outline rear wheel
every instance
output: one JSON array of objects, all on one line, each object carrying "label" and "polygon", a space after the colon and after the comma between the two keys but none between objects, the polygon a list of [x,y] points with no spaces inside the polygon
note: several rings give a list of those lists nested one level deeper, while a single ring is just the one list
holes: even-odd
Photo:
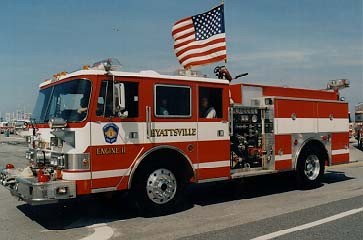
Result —
[{"label": "rear wheel", "polygon": [[308,148],[303,150],[303,151],[300,155],[298,160],[297,171],[297,177],[298,183],[300,187],[313,187],[317,186],[320,182],[325,170],[325,166],[323,158],[319,151],[319,150],[312,148]]},{"label": "rear wheel", "polygon": [[175,211],[180,204],[183,197],[185,186],[185,182],[181,174],[168,164],[158,163],[156,164],[146,164],[140,168],[135,177],[132,190],[137,201],[138,206],[142,213],[147,215],[166,214]]}]

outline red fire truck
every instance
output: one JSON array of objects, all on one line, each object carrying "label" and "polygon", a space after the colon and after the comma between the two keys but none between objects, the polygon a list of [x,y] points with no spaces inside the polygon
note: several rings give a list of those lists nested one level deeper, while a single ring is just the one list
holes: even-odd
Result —
[{"label": "red fire truck", "polygon": [[6,133],[5,132],[8,126],[8,122],[0,122],[0,134]]},{"label": "red fire truck", "polygon": [[318,183],[324,173],[325,166],[349,162],[349,138],[348,103],[339,100],[338,90],[314,90],[252,84],[234,84],[227,80],[192,76],[168,76],[149,71],[134,73],[120,71],[109,61],[102,62],[71,73],[62,73],[41,84],[30,128],[32,134],[30,147],[26,154],[30,164],[26,169],[17,169],[10,163],[1,173],[1,182],[17,197],[32,205],[52,203],[94,193],[129,190],[135,195],[139,205],[146,209],[161,211],[173,208],[178,203],[187,184],[226,180],[295,170],[299,183],[311,186]]},{"label": "red fire truck", "polygon": [[6,122],[0,122],[0,134],[14,134],[14,127],[12,123]]}]

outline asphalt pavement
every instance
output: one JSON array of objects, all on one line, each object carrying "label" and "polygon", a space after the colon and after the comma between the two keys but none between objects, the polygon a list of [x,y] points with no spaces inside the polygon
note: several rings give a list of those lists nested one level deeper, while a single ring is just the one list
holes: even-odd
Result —
[{"label": "asphalt pavement", "polygon": [[[298,190],[292,180],[290,173],[249,178],[242,182],[225,182],[194,185],[188,189],[187,200],[188,204],[178,212],[167,216],[151,217],[143,217],[138,214],[134,205],[125,194],[111,195],[95,195],[64,204],[32,207],[10,196],[9,192],[4,188],[0,186],[0,239],[50,239],[54,240],[63,239],[101,240],[112,239],[258,239],[262,240],[271,239],[314,239],[363,239],[363,152],[355,148],[353,141],[350,149],[351,163],[327,168],[322,183],[318,188],[307,190]],[[5,139],[1,135],[0,140],[0,167],[9,162],[19,167],[24,167],[27,162],[24,157],[24,152],[27,148],[27,143],[15,137]]]},{"label": "asphalt pavement", "polygon": [[205,233],[189,236],[181,239],[186,240],[199,239],[197,240],[232,239],[254,239],[258,238],[263,239],[270,239],[266,236],[268,235],[282,231],[287,232],[273,239],[297,239],[301,240],[322,239],[363,239],[363,209],[358,212],[347,217],[319,225],[313,228],[309,228],[301,230],[289,231],[291,229],[310,223],[333,216],[343,212],[346,212],[352,209],[359,209],[363,207],[363,196],[356,197],[333,202],[277,216],[232,227],[217,231],[212,231]]}]

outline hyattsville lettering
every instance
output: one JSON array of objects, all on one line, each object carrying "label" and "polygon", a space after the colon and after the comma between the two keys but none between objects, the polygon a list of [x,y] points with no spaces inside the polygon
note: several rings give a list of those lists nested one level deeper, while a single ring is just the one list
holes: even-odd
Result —
[{"label": "hyattsville lettering", "polygon": [[177,128],[175,129],[151,129],[151,137],[167,137],[184,136],[195,136],[197,132],[196,133],[196,128]]}]

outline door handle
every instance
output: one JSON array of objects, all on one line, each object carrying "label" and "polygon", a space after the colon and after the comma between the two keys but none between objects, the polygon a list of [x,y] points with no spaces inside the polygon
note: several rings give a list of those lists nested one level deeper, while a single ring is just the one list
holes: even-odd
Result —
[{"label": "door handle", "polygon": [[151,108],[150,106],[146,106],[146,126],[147,138],[150,139],[151,135]]}]

